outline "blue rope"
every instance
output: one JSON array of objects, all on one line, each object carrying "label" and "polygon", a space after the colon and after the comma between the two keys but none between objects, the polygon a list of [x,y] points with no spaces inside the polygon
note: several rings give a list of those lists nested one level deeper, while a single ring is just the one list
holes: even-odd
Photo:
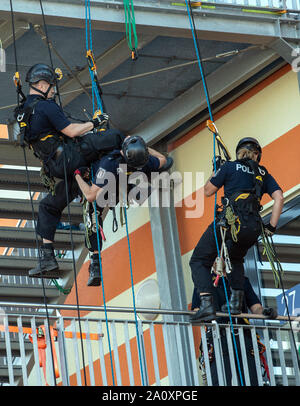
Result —
[{"label": "blue rope", "polygon": [[[110,362],[111,366],[112,376],[113,385],[115,386],[114,371],[114,369],[112,357],[112,352],[110,338],[109,328],[108,323],[107,310],[105,296],[104,284],[103,271],[101,254],[100,243],[100,238],[99,234],[98,221],[97,210],[96,201],[93,202],[93,203],[95,215],[97,239],[98,254],[99,260],[100,269],[102,293],[103,297],[104,310],[105,314],[106,328],[107,332],[109,349],[110,357]],[[93,171],[91,167],[92,181],[93,179]]]},{"label": "blue rope", "polygon": [[[135,302],[133,279],[132,262],[130,244],[128,228],[128,221],[127,217],[126,206],[124,211],[125,215],[125,219],[127,236],[129,255],[130,268],[132,291],[136,330],[138,349],[139,358],[141,374],[142,381],[143,387],[145,384],[142,363],[142,359],[140,345],[137,316]],[[103,278],[102,267],[102,263],[100,251],[100,240],[98,226],[98,222],[96,206],[96,202],[94,200],[94,207],[96,222],[97,238],[97,242],[99,257],[100,270],[102,283],[102,287],[104,306],[106,322],[110,353],[113,382],[114,382],[113,363],[112,364],[111,349],[109,335],[108,322],[107,317]],[[86,30],[86,49],[92,51],[92,36],[91,19],[90,4],[90,0],[85,0]],[[93,113],[95,110],[94,106],[95,102],[95,97],[97,102],[97,110],[99,107],[103,113],[103,105],[96,83],[95,83],[92,70],[89,68],[92,84],[92,91]],[[93,180],[93,172],[91,169],[92,178]]]},{"label": "blue rope", "polygon": [[[102,291],[104,307],[106,326],[108,341],[112,378],[113,385],[115,386],[114,369],[112,356],[112,352],[110,339],[110,335],[108,322],[107,311],[105,296],[104,283],[102,262],[100,244],[100,238],[99,234],[98,221],[96,201],[93,202],[95,216],[96,226],[97,242],[99,262],[100,270]],[[86,44],[87,50],[90,49],[92,50],[92,37],[91,24],[90,5],[90,1],[86,0],[85,5],[86,29]],[[89,68],[90,73],[92,82],[92,95],[93,113],[95,110],[95,94],[97,97],[97,92],[95,88],[96,87],[94,83],[91,69]],[[97,100],[99,106],[99,100],[102,107],[101,101],[100,94]],[[94,179],[93,170],[91,166],[92,181]],[[88,37],[89,37],[90,43],[89,45]],[[88,24],[89,26],[89,34],[88,31]]]},{"label": "blue rope", "polygon": [[130,270],[131,282],[132,296],[134,312],[135,322],[136,328],[136,332],[138,348],[140,367],[142,383],[143,387],[145,385],[144,374],[142,365],[141,361],[142,359],[141,350],[140,345],[141,347],[138,328],[137,314],[136,309],[135,297],[134,286],[133,275],[132,258],[131,251],[129,234],[128,225],[127,211],[126,204],[124,206],[124,213],[126,229],[127,240],[128,246],[129,260]]},{"label": "blue rope", "polygon": [[[194,45],[199,67],[206,99],[207,103],[208,110],[211,121],[214,122],[211,106],[209,95],[204,74],[203,69],[202,62],[200,54],[199,47],[196,35],[196,31],[190,10],[190,0],[185,0],[188,16],[192,33]],[[241,369],[235,337],[228,298],[227,290],[225,282],[223,275],[222,277],[225,294],[229,316],[231,328],[232,338],[233,336],[234,345],[238,367],[241,382],[241,386],[244,386],[242,376]],[[217,237],[216,224],[217,197],[217,193],[215,193],[214,218],[214,233],[216,244],[217,249],[218,257],[220,256],[219,246]],[[214,169],[216,173],[216,151],[215,153],[216,137],[214,132],[213,152],[214,156]]]}]

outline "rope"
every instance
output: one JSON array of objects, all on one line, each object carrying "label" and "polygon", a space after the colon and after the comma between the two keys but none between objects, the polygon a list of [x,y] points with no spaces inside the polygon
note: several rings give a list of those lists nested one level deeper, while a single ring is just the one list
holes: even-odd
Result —
[{"label": "rope", "polygon": [[[283,270],[280,262],[277,256],[272,236],[268,236],[265,232],[263,224],[262,225],[262,234],[261,232],[262,243],[271,266],[273,273],[274,277],[275,287],[277,288],[281,285],[282,292],[287,313],[288,321],[291,330],[292,340],[295,352],[297,356],[297,364],[300,371],[300,356],[296,343],[289,311],[288,304],[282,278]],[[277,265],[277,269],[275,268],[275,264]]]},{"label": "rope", "polygon": [[238,220],[238,216],[235,215],[230,206],[229,205],[226,209],[225,216],[226,219],[228,224],[230,227],[231,231],[231,235],[234,242],[237,242],[238,240],[237,236],[239,231],[239,229],[236,225],[236,221]]},{"label": "rope", "polygon": [[136,330],[138,349],[140,364],[140,368],[142,383],[143,387],[145,384],[145,382],[143,369],[141,361],[142,359],[140,338],[139,333],[137,316],[136,305],[134,287],[132,260],[130,241],[129,234],[128,221],[127,214],[126,199],[125,201],[124,210],[124,214],[126,229],[126,233],[128,246],[129,260],[130,269],[131,283],[132,296],[134,313]]},{"label": "rope", "polygon": [[[22,146],[23,150],[24,160],[28,191],[30,198],[31,207],[32,215],[32,220],[34,227],[35,233],[35,237],[38,256],[39,265],[41,266],[41,256],[39,248],[38,237],[36,229],[36,225],[34,212],[34,208],[31,188],[30,186],[30,182],[28,166],[27,158],[25,149],[25,145]],[[16,42],[15,29],[14,18],[14,14],[12,0],[10,0],[11,19],[12,23],[13,39],[13,43],[15,62],[16,73],[18,73],[18,64]],[[46,297],[46,294],[44,280],[42,277],[42,284],[43,296],[46,314],[48,335],[50,340],[51,335],[50,326],[50,319],[49,314]],[[56,387],[55,367],[54,362],[54,357],[52,345],[50,345],[51,360],[52,364],[53,382]],[[19,84],[17,94],[17,105],[20,106],[20,92],[19,94],[20,86],[20,82]]]},{"label": "rope", "polygon": [[[99,229],[97,211],[96,201],[94,201],[93,204],[95,215],[97,242],[98,254],[101,279],[101,284],[102,290],[105,319],[110,359],[110,363],[112,378],[113,385],[115,386],[115,378],[113,361],[112,356],[112,349],[111,345],[109,327],[107,313],[104,284],[103,271],[100,242]],[[90,4],[90,0],[85,0],[85,9],[86,43],[86,49],[88,53],[89,49],[92,53],[92,34],[91,21]],[[89,70],[91,78],[92,84],[92,95],[93,113],[95,110],[95,96],[97,101],[97,108],[100,108],[103,112],[103,104],[99,92],[99,87],[95,83],[95,78],[93,72],[89,64]],[[92,182],[94,178],[93,170],[91,166],[91,170]]]},{"label": "rope", "polygon": [[[200,48],[193,16],[193,12],[190,0],[185,0],[185,2],[189,20],[193,38],[195,50],[198,62],[200,72],[204,89],[210,120],[214,123],[210,99],[207,85],[204,73],[200,51]],[[244,386],[243,381],[241,369],[234,332],[227,291],[225,281],[222,275],[223,284],[226,300],[230,322],[231,327],[231,331],[234,344],[236,359],[237,359],[238,369],[240,378],[241,386]],[[214,216],[214,234],[215,238],[218,257],[220,256],[219,244],[218,242],[216,226],[217,199],[217,193],[215,193]],[[216,134],[214,133],[213,151],[214,157],[214,169],[216,172]]]},{"label": "rope", "polygon": [[123,0],[124,5],[125,17],[126,35],[127,43],[129,48],[132,52],[132,58],[133,60],[137,58],[138,41],[136,29],[135,18],[133,2],[132,0]]},{"label": "rope", "polygon": [[[67,175],[66,164],[65,144],[63,139],[63,159],[64,173],[65,187],[67,203],[68,217],[68,221],[70,225],[70,235],[72,251],[72,258],[74,277],[75,291],[77,311],[79,327],[80,332],[81,350],[83,369],[84,380],[85,386],[87,386],[87,382],[85,366],[85,362],[83,342],[82,336],[81,319],[79,305],[79,300],[77,280],[76,266],[74,252],[74,246],[72,229],[71,222],[72,224],[69,203],[70,205],[69,196],[69,192]],[[43,7],[42,0],[39,0],[42,16],[46,40],[48,48],[49,57],[52,69],[54,70],[53,60],[52,57],[49,38]],[[56,89],[60,105],[62,108],[62,104],[59,92],[58,86],[56,86]]]},{"label": "rope", "polygon": [[[128,229],[128,223],[126,209],[125,205],[125,219],[128,245],[130,265],[131,281],[132,287],[133,305],[134,309],[136,330],[138,347],[139,359],[142,382],[143,386],[145,383],[143,373],[142,361],[139,335],[137,317],[134,292],[133,279],[132,263]],[[92,56],[92,34],[91,23],[90,4],[90,0],[86,0],[85,4],[86,18],[86,44],[87,50],[90,50]],[[97,107],[103,111],[103,103],[100,96],[99,91],[99,85],[96,83],[97,79],[97,75],[95,75],[96,68],[93,72],[89,65],[89,68],[92,82],[93,100],[96,96],[97,103]],[[100,269],[102,281],[102,287],[104,306],[106,309],[104,290],[104,286],[102,274],[102,264],[100,250],[100,243],[97,214],[96,217],[97,242],[98,248]],[[96,203],[94,200],[94,210],[96,214]],[[108,324],[107,317],[105,312],[106,321],[107,325],[107,332],[108,330]],[[113,371],[112,357],[111,361],[112,375]],[[111,349],[110,351],[110,357],[111,355]]]}]

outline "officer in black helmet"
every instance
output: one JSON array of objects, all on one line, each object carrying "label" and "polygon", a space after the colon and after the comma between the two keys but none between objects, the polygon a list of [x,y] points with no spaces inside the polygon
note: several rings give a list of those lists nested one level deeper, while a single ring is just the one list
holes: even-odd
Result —
[{"label": "officer in black helmet", "polygon": [[[80,168],[75,171],[75,177],[81,190],[87,201],[92,203],[96,200],[98,215],[98,224],[102,226],[101,216],[105,207],[114,208],[119,201],[125,197],[127,202],[128,195],[133,184],[129,185],[128,182],[136,183],[133,179],[136,174],[145,175],[149,180],[152,172],[157,172],[166,171],[171,167],[173,162],[170,157],[166,157],[152,148],[148,148],[143,138],[136,136],[128,136],[123,143],[122,148],[109,153],[100,160],[93,163],[92,168],[93,175],[90,183],[87,179],[86,168]],[[89,239],[91,247],[90,249],[93,253],[89,270],[89,275],[88,286],[96,286],[100,285],[101,281],[99,266],[99,254],[97,242],[97,232],[91,232]],[[100,244],[100,251],[102,246],[102,242],[101,233],[98,234],[101,239]],[[145,199],[148,195],[148,182],[146,182],[147,192]]]},{"label": "officer in black helmet", "polygon": [[[232,267],[232,271],[227,276],[231,289],[230,304],[230,310],[232,314],[240,314],[244,296],[244,274],[243,261],[248,249],[255,244],[262,230],[262,222],[259,212],[261,208],[260,203],[261,198],[266,192],[274,201],[270,223],[264,226],[266,232],[272,235],[275,231],[283,206],[283,194],[281,188],[272,176],[268,173],[267,169],[259,164],[261,159],[262,151],[260,144],[255,138],[247,137],[240,140],[236,148],[236,160],[226,162],[209,178],[204,187],[205,196],[209,197],[216,193],[220,188],[224,186],[223,210],[218,213],[215,224],[211,223],[202,236],[193,252],[190,262],[192,277],[197,293],[200,297],[200,303],[199,310],[191,317],[191,321],[207,321],[215,319],[215,310],[213,305],[211,269],[218,254],[216,238],[220,249],[222,240],[220,232],[220,225],[227,229],[225,241]],[[228,222],[229,219],[234,220],[230,226]],[[226,305],[222,310],[227,312]]]},{"label": "officer in black helmet", "polygon": [[[41,162],[44,173],[51,179],[58,178],[63,180],[55,185],[55,190],[50,193],[40,202],[37,226],[37,232],[42,237],[43,243],[41,247],[41,260],[36,268],[29,271],[29,275],[34,276],[58,269],[58,265],[54,255],[53,243],[56,229],[62,212],[67,205],[67,201],[71,202],[78,194],[78,188],[73,176],[74,170],[79,167],[88,166],[94,160],[98,159],[104,153],[120,147],[125,137],[117,130],[111,130],[101,131],[101,137],[95,132],[107,124],[108,118],[107,114],[96,113],[91,121],[80,123],[71,123],[59,105],[55,102],[56,86],[59,79],[59,74],[46,64],[38,63],[31,67],[26,76],[26,80],[29,84],[29,93],[22,105],[17,108],[15,112],[25,143],[33,150],[35,155]],[[65,176],[67,177],[68,191],[68,197],[66,191]]]}]

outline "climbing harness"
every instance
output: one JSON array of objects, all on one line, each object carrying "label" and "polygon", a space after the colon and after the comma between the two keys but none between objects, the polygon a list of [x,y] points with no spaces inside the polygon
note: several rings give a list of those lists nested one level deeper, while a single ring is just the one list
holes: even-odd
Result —
[{"label": "climbing harness", "polygon": [[42,182],[44,186],[50,194],[51,193],[53,197],[55,194],[55,187],[56,183],[55,179],[51,174],[47,172],[44,166],[42,161],[41,160],[41,164],[40,177]]},{"label": "climbing harness", "polygon": [[214,266],[212,268],[212,273],[216,273],[218,275],[217,276],[213,284],[216,288],[218,286],[219,278],[222,277],[227,274],[231,273],[232,269],[231,261],[230,260],[227,247],[226,245],[226,241],[225,237],[226,237],[227,228],[222,226],[220,226],[220,231],[222,243],[221,244],[220,256],[216,258]]},{"label": "climbing harness", "polygon": [[[98,219],[100,215],[100,211],[95,211],[92,203],[88,202],[86,198],[84,196],[81,203],[83,208],[83,221],[85,228],[85,235],[87,244],[87,248],[90,249],[91,248],[90,237],[92,234],[97,232],[97,230],[96,215]],[[107,241],[102,227],[99,223],[99,229],[103,241]]]},{"label": "climbing harness", "polygon": [[[37,342],[39,362],[39,366],[43,368],[43,372],[46,385],[48,387],[46,372],[46,352],[47,344],[46,333],[46,329],[44,325],[38,327],[36,337],[37,335]],[[57,357],[55,345],[56,338],[54,333],[54,329],[51,325],[49,328],[50,332],[50,345],[52,350],[54,363],[54,373],[56,379],[60,377]],[[34,340],[31,333],[28,335],[29,339],[32,344],[34,344]]]}]

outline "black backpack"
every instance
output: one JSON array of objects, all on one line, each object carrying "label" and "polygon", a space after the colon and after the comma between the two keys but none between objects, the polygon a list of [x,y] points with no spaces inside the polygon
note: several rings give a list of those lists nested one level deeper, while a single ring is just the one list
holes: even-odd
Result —
[{"label": "black backpack", "polygon": [[25,106],[26,99],[18,106],[14,109],[14,116],[19,125],[20,131],[19,138],[20,144],[23,148],[25,144],[29,145],[33,142],[38,140],[40,136],[32,136],[30,133],[30,125],[31,117],[34,111],[34,109],[38,102],[45,99],[41,96],[37,96],[32,102]]}]

